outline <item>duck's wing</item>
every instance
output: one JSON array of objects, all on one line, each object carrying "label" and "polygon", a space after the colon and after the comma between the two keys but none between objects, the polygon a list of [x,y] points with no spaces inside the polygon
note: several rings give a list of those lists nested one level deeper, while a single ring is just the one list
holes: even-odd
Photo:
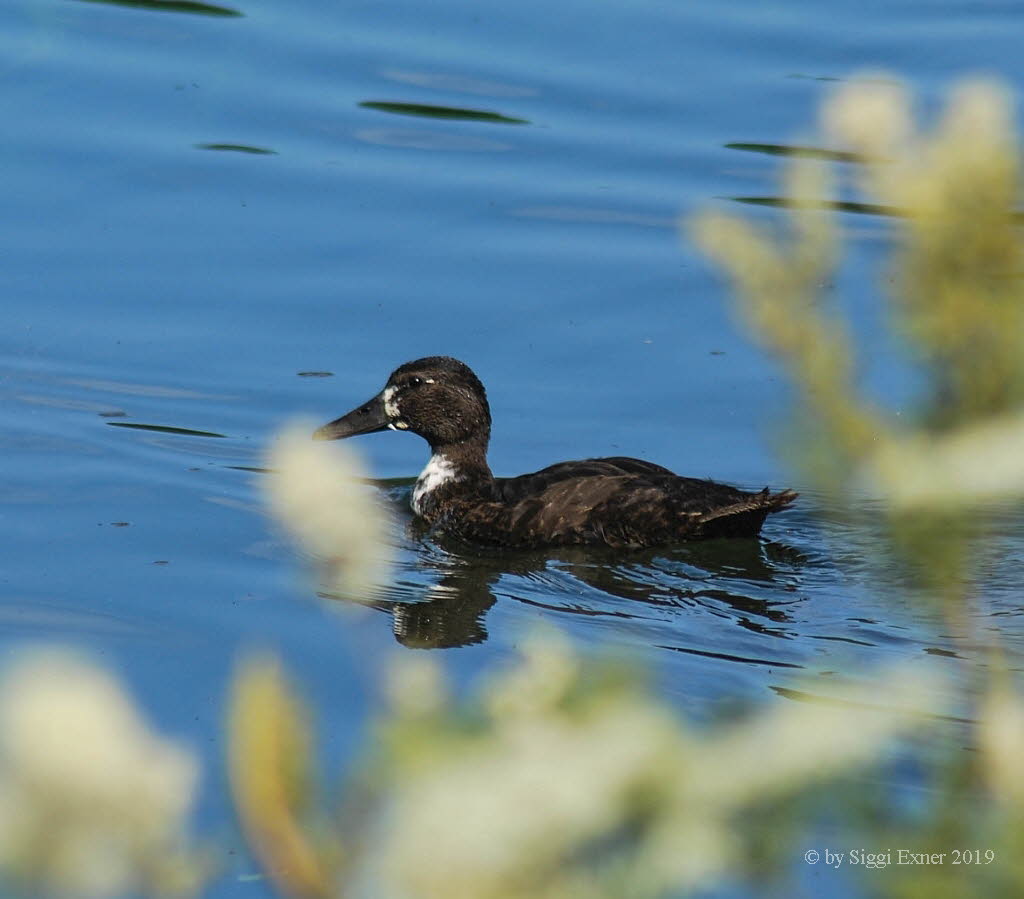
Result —
[{"label": "duck's wing", "polygon": [[796,494],[753,494],[715,482],[680,478],[671,474],[580,475],[555,477],[542,488],[514,501],[458,504],[440,525],[467,540],[495,545],[534,547],[575,544],[632,547],[666,545],[686,540],[720,536],[756,536],[768,513],[791,503]]},{"label": "duck's wing", "polygon": [[612,469],[615,473],[630,474],[680,477],[672,471],[662,466],[644,460],[628,457],[603,457],[592,459],[587,461]]},{"label": "duck's wing", "polygon": [[646,461],[627,457],[603,457],[557,463],[535,472],[509,478],[494,478],[498,498],[503,502],[513,503],[542,493],[561,482],[580,478],[603,477],[615,477],[625,475],[653,476],[657,478],[678,477],[669,469]]}]

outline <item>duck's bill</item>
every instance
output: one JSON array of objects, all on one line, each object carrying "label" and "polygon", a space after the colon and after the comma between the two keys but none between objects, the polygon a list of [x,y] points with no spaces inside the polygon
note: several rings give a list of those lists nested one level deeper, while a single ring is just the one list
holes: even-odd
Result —
[{"label": "duck's bill", "polygon": [[383,395],[379,394],[366,403],[343,416],[321,427],[314,432],[313,438],[319,440],[335,440],[383,430],[389,426],[389,419],[385,409]]}]

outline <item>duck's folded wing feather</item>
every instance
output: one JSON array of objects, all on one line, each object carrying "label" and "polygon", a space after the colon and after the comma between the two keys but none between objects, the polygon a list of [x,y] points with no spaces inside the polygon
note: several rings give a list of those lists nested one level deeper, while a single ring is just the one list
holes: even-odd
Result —
[{"label": "duck's folded wing feather", "polygon": [[[472,542],[523,547],[558,545],[654,546],[705,536],[755,536],[768,513],[792,500],[776,499],[781,495],[751,494],[727,485],[657,473],[645,477],[633,474],[571,476],[555,477],[534,492],[512,501],[456,503],[448,509],[440,527]],[[535,488],[544,482],[535,479]]]},{"label": "duck's folded wing feather", "polygon": [[509,478],[495,478],[495,485],[498,497],[502,502],[512,503],[531,497],[536,497],[560,482],[586,478],[612,478],[624,475],[677,478],[672,471],[659,465],[642,460],[626,457],[604,457],[557,463],[535,472]]}]

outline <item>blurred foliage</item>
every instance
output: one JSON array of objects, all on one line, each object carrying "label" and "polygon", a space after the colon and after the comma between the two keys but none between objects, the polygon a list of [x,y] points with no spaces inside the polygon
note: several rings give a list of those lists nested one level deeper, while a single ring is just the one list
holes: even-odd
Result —
[{"label": "blurred foliage", "polygon": [[780,358],[800,394],[805,426],[796,429],[797,456],[806,472],[840,509],[852,510],[854,493],[867,488],[887,501],[893,543],[932,595],[946,601],[945,611],[953,624],[964,625],[960,604],[971,591],[971,564],[993,503],[1019,499],[1024,489],[1024,260],[1014,208],[1020,193],[1019,149],[1012,124],[1010,99],[998,85],[970,81],[955,91],[941,121],[931,133],[916,128],[908,92],[890,79],[855,80],[841,89],[823,108],[823,140],[861,160],[850,179],[872,204],[902,209],[891,265],[880,280],[909,365],[923,369],[924,381],[916,410],[881,409],[858,388],[857,345],[849,327],[829,304],[829,289],[842,256],[836,216],[822,209],[833,193],[831,178],[823,164],[796,158],[787,167],[788,234],[779,234],[739,218],[716,213],[699,216],[692,227],[695,238],[732,278],[742,313],[753,335]]},{"label": "blurred foliage", "polygon": [[[584,664],[558,637],[549,634],[526,641],[523,659],[500,672],[461,702],[449,697],[438,663],[419,655],[393,666],[390,705],[379,725],[372,757],[353,778],[363,792],[360,814],[337,823],[335,833],[358,833],[342,865],[324,855],[320,810],[293,801],[291,769],[277,749],[294,716],[308,716],[273,660],[250,661],[239,671],[230,752],[236,801],[254,845],[284,895],[298,897],[330,895],[402,896],[423,899],[608,899],[657,897],[761,870],[746,850],[752,839],[745,817],[752,806],[788,797],[874,758],[893,735],[923,725],[920,709],[933,685],[904,669],[837,692],[828,705],[788,703],[706,731],[686,725],[631,671],[615,665]],[[323,886],[326,870],[336,878],[334,894]]]},{"label": "blurred foliage", "polygon": [[330,854],[318,850],[302,819],[310,801],[310,731],[307,710],[288,687],[274,657],[252,658],[243,664],[234,682],[228,726],[229,768],[231,783],[240,822],[271,876],[284,894],[302,897],[323,897],[331,894]]},{"label": "blurred foliage", "polygon": [[197,891],[208,867],[199,854],[187,847],[186,831],[198,777],[198,763],[191,752],[153,733],[119,683],[100,667],[66,650],[36,650],[9,661],[0,686],[0,889],[3,895],[51,896],[101,899],[132,894],[185,896]]},{"label": "blurred foliage", "polygon": [[[880,282],[907,367],[922,375],[915,408],[895,409],[870,401],[858,384],[858,343],[830,296],[842,255],[833,206],[833,179],[823,164],[793,159],[786,172],[787,233],[718,213],[703,214],[691,224],[695,239],[732,279],[741,313],[754,337],[780,358],[801,400],[793,456],[838,512],[852,514],[867,494],[885,502],[893,544],[925,590],[951,629],[975,648],[979,658],[965,674],[966,690],[954,699],[957,711],[968,716],[963,737],[974,752],[941,740],[917,757],[930,759],[918,778],[927,788],[923,799],[901,805],[885,793],[864,792],[843,807],[844,844],[909,848],[916,852],[945,853],[943,864],[892,866],[883,879],[868,870],[870,894],[900,897],[1018,896],[1024,892],[1022,773],[1024,705],[1009,676],[994,627],[977,632],[982,587],[974,581],[973,560],[997,566],[982,541],[1024,494],[1024,255],[1019,234],[1020,154],[1007,93],[992,82],[969,81],[955,90],[941,119],[931,132],[916,127],[909,92],[889,78],[852,81],[839,90],[822,110],[822,141],[858,161],[846,174],[868,203],[901,212],[901,221],[893,227],[893,257]],[[953,864],[956,852],[992,852],[992,863]]]},{"label": "blurred foliage", "polygon": [[388,513],[376,493],[367,486],[365,470],[357,453],[346,445],[310,440],[314,424],[298,421],[284,428],[277,436],[268,454],[267,463],[274,476],[262,482],[268,509],[275,520],[307,554],[320,563],[319,580],[338,596],[361,599],[386,580],[393,551],[387,538]]}]

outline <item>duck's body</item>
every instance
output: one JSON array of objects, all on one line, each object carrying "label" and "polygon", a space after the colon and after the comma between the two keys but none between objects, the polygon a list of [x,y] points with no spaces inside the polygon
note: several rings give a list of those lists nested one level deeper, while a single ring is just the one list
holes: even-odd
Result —
[{"label": "duck's body", "polygon": [[409,430],[427,439],[433,455],[413,489],[412,510],[431,525],[470,542],[489,545],[534,548],[584,544],[623,547],[659,546],[697,539],[756,536],[768,514],[791,504],[797,495],[791,491],[751,493],[711,481],[683,477],[652,463],[625,457],[600,458],[558,463],[533,473],[510,478],[494,478],[486,462],[491,420],[484,387],[467,365],[448,357],[429,357],[404,364],[391,375],[383,391],[367,403],[316,431],[318,439],[335,439],[386,429]]}]

